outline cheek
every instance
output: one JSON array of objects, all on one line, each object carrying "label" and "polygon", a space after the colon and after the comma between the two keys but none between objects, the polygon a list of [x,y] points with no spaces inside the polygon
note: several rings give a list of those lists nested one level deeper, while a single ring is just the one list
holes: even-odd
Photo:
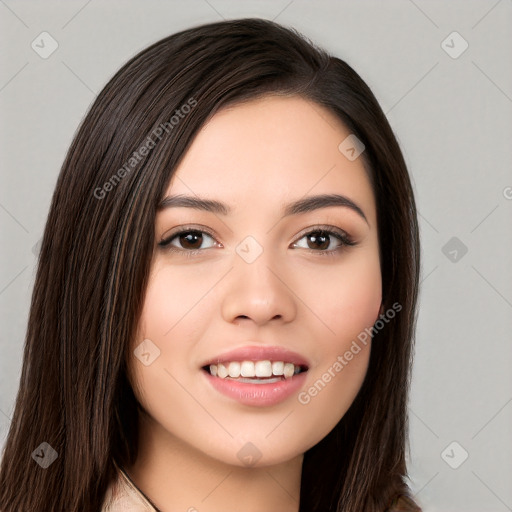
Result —
[{"label": "cheek", "polygon": [[[209,301],[199,301],[210,285],[196,278],[193,286],[190,285],[192,276],[188,277],[186,273],[171,272],[164,268],[155,268],[151,274],[145,295],[143,309],[139,320],[137,332],[130,354],[130,378],[137,398],[145,407],[153,405],[157,411],[159,405],[179,396],[180,389],[171,376],[187,372],[187,363],[188,346],[197,336],[196,331],[202,329],[197,319],[206,317],[205,309]],[[142,351],[137,347],[144,347],[145,351],[150,353],[151,361],[147,366],[134,355],[134,350]],[[190,317],[197,321],[190,322]]]},{"label": "cheek", "polygon": [[[194,340],[194,330],[200,328],[198,320],[206,316],[205,308],[209,308],[210,300],[204,300],[216,277],[210,274],[203,277],[192,271],[192,266],[188,269],[177,272],[169,268],[161,267],[154,270],[150,278],[144,300],[144,306],[139,322],[139,342],[146,338],[152,339],[162,351],[167,351],[173,347],[185,346],[188,340]],[[170,342],[177,339],[181,340],[179,344]],[[193,323],[189,320],[193,318]]]},{"label": "cheek", "polygon": [[318,295],[319,300],[317,307],[325,322],[329,327],[329,331],[322,327],[318,327],[317,365],[313,368],[305,390],[298,398],[310,417],[323,418],[310,427],[326,435],[339,421],[350,407],[361,387],[367,371],[371,347],[370,329],[378,318],[382,299],[381,273],[377,249],[357,253],[357,257],[347,258],[334,273],[331,269],[328,275],[323,276],[325,282],[324,293]]},{"label": "cheek", "polygon": [[333,310],[332,314],[333,328],[337,338],[344,342],[349,338],[354,339],[366,328],[371,327],[378,317],[382,299],[381,278],[380,269],[373,267],[367,267],[364,272],[350,274],[343,279],[343,283],[334,289],[331,302]]},{"label": "cheek", "polygon": [[[380,264],[376,251],[359,252],[356,258],[347,258],[334,273],[332,267],[326,270],[324,275],[318,274],[319,282],[324,282],[325,286],[314,289],[310,287],[309,294],[323,323],[317,322],[316,332],[315,363],[303,392],[298,398],[307,413],[307,417],[323,418],[316,425],[326,435],[344,415],[354,400],[366,375],[371,347],[370,329],[378,318],[382,297]],[[311,429],[315,428],[312,422]]]},{"label": "cheek", "polygon": [[212,284],[185,272],[178,272],[156,266],[151,274],[144,298],[144,305],[139,321],[137,334],[131,353],[145,340],[151,340],[149,352],[155,349],[158,355],[149,365],[145,365],[135,357],[130,357],[129,373],[131,382],[136,398],[154,420],[171,432],[179,432],[182,427],[182,415],[176,415],[175,410],[181,411],[189,418],[202,418],[200,408],[194,409],[194,402],[186,390],[192,387],[190,370],[198,371],[187,356],[189,352],[189,346],[197,337],[197,332],[201,330],[199,318],[206,318],[207,301],[200,301]]},{"label": "cheek", "polygon": [[317,328],[317,339],[324,340],[322,349],[328,352],[343,350],[346,344],[357,337],[364,329],[372,326],[378,317],[382,299],[381,271],[378,256],[373,250],[366,253],[355,253],[341,262],[338,266],[328,266],[315,270],[315,278],[302,282],[300,292],[305,302],[315,314],[319,322],[313,322]]},{"label": "cheek", "polygon": [[297,416],[301,418],[301,423],[306,432],[310,432],[308,446],[315,444],[322,439],[336,426],[346,413],[354,401],[363,383],[368,365],[370,350],[370,345],[359,344],[358,348],[340,352],[327,360],[325,364],[315,368],[304,389],[297,397],[301,410]]},{"label": "cheek", "polygon": [[304,409],[302,415],[307,430],[315,433],[314,438],[316,442],[330,432],[345,414],[352,404],[360,389],[366,375],[371,349],[370,329],[378,317],[381,302],[380,273],[365,278],[354,280],[353,286],[338,286],[333,296],[324,295],[323,300],[328,324],[331,330],[326,337],[326,328],[322,329],[323,336],[317,336],[319,342],[316,348],[316,364],[312,369],[305,387],[298,397],[298,401]]}]

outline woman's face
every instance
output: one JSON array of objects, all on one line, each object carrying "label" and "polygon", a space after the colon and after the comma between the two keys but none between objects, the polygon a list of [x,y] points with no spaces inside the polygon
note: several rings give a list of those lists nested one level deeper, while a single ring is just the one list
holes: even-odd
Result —
[{"label": "woman's face", "polygon": [[[203,127],[178,167],[164,197],[184,196],[222,203],[225,209],[191,207],[192,203],[168,204],[158,212],[155,225],[156,242],[150,277],[130,369],[136,396],[167,446],[183,446],[229,464],[262,466],[283,462],[299,456],[326,436],[342,418],[357,394],[366,373],[371,345],[357,337],[376,322],[381,305],[381,280],[375,199],[361,158],[351,149],[350,139],[338,147],[351,134],[329,110],[302,98],[269,96],[221,110]],[[345,204],[307,203],[310,207],[290,209],[289,205],[320,195],[345,196]]]}]

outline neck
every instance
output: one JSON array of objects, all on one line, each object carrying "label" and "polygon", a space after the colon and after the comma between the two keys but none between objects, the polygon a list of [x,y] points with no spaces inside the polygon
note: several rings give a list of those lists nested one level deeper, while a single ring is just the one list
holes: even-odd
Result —
[{"label": "neck", "polygon": [[234,507],[245,512],[260,512],[272,510],[278,510],[282,512],[298,512],[299,506],[300,486],[303,454],[283,463],[270,466],[253,468],[231,465],[210,457],[175,437],[150,418],[141,418],[139,432],[139,454],[135,464],[124,469],[135,484],[161,512],[172,512],[178,510],[190,512],[225,512],[227,507]]}]

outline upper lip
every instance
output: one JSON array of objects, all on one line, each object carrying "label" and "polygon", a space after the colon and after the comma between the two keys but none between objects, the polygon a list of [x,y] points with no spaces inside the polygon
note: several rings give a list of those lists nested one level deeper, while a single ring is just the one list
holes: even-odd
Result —
[{"label": "upper lip", "polygon": [[279,346],[247,346],[235,349],[223,353],[210,359],[203,364],[202,367],[221,363],[236,361],[261,361],[265,360],[276,361],[282,361],[286,363],[292,363],[297,366],[301,366],[307,369],[310,365],[307,359],[301,355],[295,352]]}]

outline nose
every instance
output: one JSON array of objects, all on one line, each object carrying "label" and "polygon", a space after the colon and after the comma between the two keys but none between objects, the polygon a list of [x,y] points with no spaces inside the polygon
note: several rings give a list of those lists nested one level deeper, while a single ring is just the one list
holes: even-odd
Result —
[{"label": "nose", "polygon": [[291,322],[296,317],[297,304],[291,283],[293,276],[286,272],[271,255],[269,251],[264,251],[256,260],[249,263],[236,254],[233,264],[234,268],[228,274],[222,288],[222,316],[226,322],[237,324],[252,322],[257,325],[261,326],[271,321],[285,323]]}]

